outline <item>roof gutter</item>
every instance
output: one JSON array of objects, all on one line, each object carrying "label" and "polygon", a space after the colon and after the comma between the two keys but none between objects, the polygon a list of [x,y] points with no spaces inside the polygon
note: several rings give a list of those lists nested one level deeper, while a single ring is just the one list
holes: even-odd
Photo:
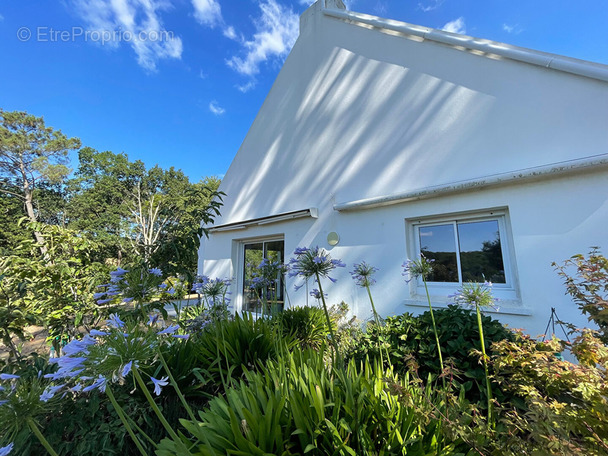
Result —
[{"label": "roof gutter", "polygon": [[601,64],[538,51],[488,40],[484,40],[425,27],[349,11],[323,8],[323,13],[327,16],[347,21],[368,25],[374,27],[393,31],[456,47],[492,54],[534,65],[608,82],[608,65]]},{"label": "roof gutter", "polygon": [[318,208],[309,208],[302,210],[289,212],[253,219],[210,227],[208,230],[210,233],[246,229],[252,226],[257,226],[275,223],[288,220],[307,217],[318,218]]},{"label": "roof gutter", "polygon": [[584,158],[561,162],[504,173],[496,174],[474,179],[459,181],[447,184],[422,188],[417,190],[347,202],[334,205],[334,210],[342,212],[361,210],[419,200],[449,195],[474,190],[501,186],[516,183],[546,179],[556,176],[568,175],[585,171],[608,168],[608,153]]}]

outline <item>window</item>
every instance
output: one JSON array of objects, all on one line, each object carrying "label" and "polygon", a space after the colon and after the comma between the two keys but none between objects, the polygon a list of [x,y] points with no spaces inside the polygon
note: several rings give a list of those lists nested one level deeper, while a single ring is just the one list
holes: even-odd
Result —
[{"label": "window", "polygon": [[[516,299],[514,280],[511,268],[505,212],[487,212],[489,213],[410,221],[413,228],[413,244],[416,254],[421,254],[433,261],[433,271],[426,281],[432,294],[446,296],[454,292],[466,282],[492,281],[494,294],[502,299]],[[420,296],[425,294],[423,283],[420,280],[416,291]]]},{"label": "window", "polygon": [[262,313],[262,301],[259,295],[261,292],[269,300],[276,301],[275,305],[278,311],[282,310],[284,305],[284,282],[283,277],[277,277],[275,283],[263,290],[257,292],[250,288],[253,276],[252,274],[256,266],[265,258],[272,262],[278,261],[284,263],[284,240],[272,239],[274,240],[262,240],[243,243],[242,256],[242,274],[243,279],[241,283],[242,303],[242,310],[251,312]]}]

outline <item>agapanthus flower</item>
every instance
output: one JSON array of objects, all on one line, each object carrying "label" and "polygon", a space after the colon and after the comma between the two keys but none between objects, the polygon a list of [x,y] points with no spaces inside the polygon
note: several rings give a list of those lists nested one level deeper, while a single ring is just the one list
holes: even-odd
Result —
[{"label": "agapanthus flower", "polygon": [[175,332],[179,329],[179,325],[170,325],[170,326],[158,332],[159,335],[162,335],[171,334]]},{"label": "agapanthus flower", "polygon": [[[124,365],[121,375],[122,377],[126,377],[130,372],[132,368],[133,364],[133,361],[131,361]],[[137,367],[137,364],[136,365]]]},{"label": "agapanthus flower", "polygon": [[57,386],[50,386],[46,388],[40,396],[40,400],[43,402],[48,402],[48,400],[52,399],[56,393],[64,387],[65,387],[65,384]]},{"label": "agapanthus flower", "polygon": [[8,380],[17,379],[21,377],[18,375],[4,373],[0,373],[0,380]]},{"label": "agapanthus flower", "polygon": [[10,443],[10,444],[4,447],[0,448],[0,456],[8,456],[11,452],[13,448],[14,444],[12,443]]},{"label": "agapanthus flower", "polygon": [[123,299],[123,303],[127,304],[128,303],[132,302],[134,298],[132,297],[127,297]]},{"label": "agapanthus flower", "polygon": [[161,277],[163,273],[162,274],[162,270],[158,268],[150,268],[148,272],[158,277]]},{"label": "agapanthus flower", "polygon": [[354,265],[354,270],[350,273],[352,277],[355,281],[358,286],[363,287],[368,287],[376,283],[375,279],[371,278],[373,274],[378,271],[378,268],[370,265],[364,261]]},{"label": "agapanthus flower", "polygon": [[405,281],[408,283],[415,278],[421,277],[425,280],[427,280],[433,270],[432,263],[435,261],[432,259],[428,259],[423,255],[421,254],[419,260],[412,260],[408,259],[402,266],[404,270],[402,274],[405,278]]},{"label": "agapanthus flower", "polygon": [[176,334],[172,335],[172,337],[179,339],[187,340],[189,337],[189,335],[174,335]]},{"label": "agapanthus flower", "polygon": [[154,392],[157,396],[161,394],[161,387],[167,386],[168,384],[168,377],[164,376],[160,380],[153,377],[151,377],[151,381],[153,382],[154,386]]},{"label": "agapanthus flower", "polygon": [[89,386],[82,389],[83,392],[88,392],[94,389],[98,389],[101,393],[105,392],[107,379],[100,374],[98,378],[94,381],[94,383]]},{"label": "agapanthus flower", "polygon": [[120,328],[124,327],[125,323],[125,322],[121,320],[117,313],[115,313],[110,315],[108,320],[106,321],[106,325],[115,328]]},{"label": "agapanthus flower", "polygon": [[319,247],[315,247],[310,249],[302,247],[297,247],[293,253],[297,256],[290,259],[289,264],[289,276],[294,277],[299,276],[305,279],[316,276],[327,278],[333,282],[337,281],[328,275],[337,267],[345,267],[346,265],[341,261],[336,259],[332,259],[327,251]]},{"label": "agapanthus flower", "polygon": [[[321,294],[319,290],[318,289],[314,289],[308,294],[314,298],[318,300],[322,299],[321,298]],[[327,293],[324,293],[324,297],[328,297]]]},{"label": "agapanthus flower", "polygon": [[499,299],[492,297],[492,283],[487,281],[482,284],[480,283],[467,283],[463,284],[456,294],[448,296],[453,299],[455,304],[463,305],[475,308],[476,307],[484,308],[485,307],[489,307],[498,310],[496,303]]},{"label": "agapanthus flower", "polygon": [[152,326],[158,322],[160,315],[161,314],[155,313],[150,315],[149,316],[148,325]]},{"label": "agapanthus flower", "polygon": [[92,329],[89,334],[92,336],[97,337],[101,337],[106,336],[109,334],[106,332],[95,329]]},{"label": "agapanthus flower", "polygon": [[74,339],[67,344],[62,349],[63,354],[70,356],[82,352],[88,352],[88,347],[97,343],[98,342],[89,335],[85,335],[82,340]]}]

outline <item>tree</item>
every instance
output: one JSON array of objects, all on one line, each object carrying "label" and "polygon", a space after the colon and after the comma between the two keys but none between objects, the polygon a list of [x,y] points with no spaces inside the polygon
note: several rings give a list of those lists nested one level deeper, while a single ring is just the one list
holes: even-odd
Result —
[{"label": "tree", "polygon": [[146,175],[145,164],[140,161],[131,162],[125,153],[118,154],[108,151],[100,152],[85,146],[79,152],[79,165],[73,178],[66,182],[68,198],[66,211],[69,228],[87,233],[103,247],[93,256],[96,260],[102,262],[110,260],[117,264],[127,259],[130,252],[128,238],[131,199],[136,186]]},{"label": "tree", "polygon": [[[42,183],[59,183],[69,174],[70,170],[67,166],[69,151],[79,149],[81,145],[79,138],[69,138],[60,131],[46,126],[43,117],[37,117],[21,111],[8,112],[0,109],[0,169],[1,191],[22,199],[27,217],[34,223],[38,220],[34,202],[34,190]],[[35,237],[44,253],[46,250],[43,237],[40,232],[35,231]]]}]

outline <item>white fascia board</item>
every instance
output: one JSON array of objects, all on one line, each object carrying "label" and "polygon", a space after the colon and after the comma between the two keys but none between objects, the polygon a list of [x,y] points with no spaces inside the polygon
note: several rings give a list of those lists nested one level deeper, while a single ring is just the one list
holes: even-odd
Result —
[{"label": "white fascia board", "polygon": [[594,156],[535,167],[466,180],[404,192],[341,203],[334,205],[334,210],[341,212],[359,210],[436,197],[489,187],[493,187],[528,181],[547,179],[557,176],[565,175],[604,168],[608,168],[608,153]]},{"label": "white fascia board", "polygon": [[279,214],[253,219],[247,220],[221,225],[215,226],[208,228],[209,233],[239,230],[246,229],[252,226],[257,226],[275,223],[305,217],[318,218],[318,208],[309,208],[307,209]]},{"label": "white fascia board", "polygon": [[457,48],[478,51],[484,54],[489,54],[504,57],[509,59],[603,81],[608,82],[608,65],[601,64],[554,54],[542,52],[530,49],[493,41],[481,39],[430,28],[355,12],[323,8],[323,13],[327,16],[354,23],[364,24],[375,28],[389,30],[406,35],[419,37],[425,40],[437,42]]}]

